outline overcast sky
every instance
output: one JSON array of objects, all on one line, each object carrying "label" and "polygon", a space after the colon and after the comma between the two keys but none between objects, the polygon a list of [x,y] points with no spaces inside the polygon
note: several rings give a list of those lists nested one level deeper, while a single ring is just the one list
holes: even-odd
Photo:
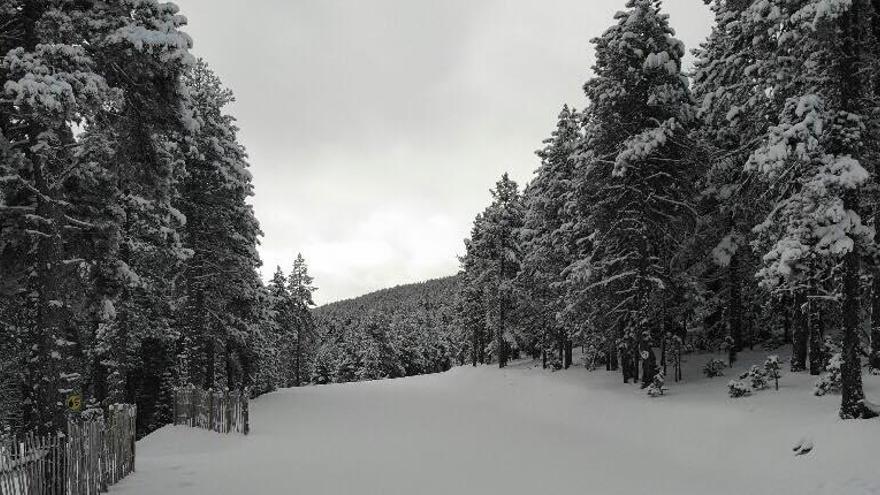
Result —
[{"label": "overcast sky", "polygon": [[[586,104],[581,88],[594,61],[590,39],[601,34],[613,21],[613,13],[625,7],[623,0],[176,0],[190,22],[187,30],[195,40],[194,54],[206,59],[239,100],[230,109],[239,121],[241,142],[249,152],[256,192],[253,204],[265,235],[261,249],[264,278],[280,265],[287,271],[297,253],[302,251],[319,286],[318,303],[326,303],[390,286],[454,274],[474,216],[489,203],[489,189],[505,170],[522,185],[539,165],[534,153],[553,129],[563,102],[581,108]],[[708,35],[712,18],[702,0],[666,0],[665,7],[680,38],[690,50]]]}]

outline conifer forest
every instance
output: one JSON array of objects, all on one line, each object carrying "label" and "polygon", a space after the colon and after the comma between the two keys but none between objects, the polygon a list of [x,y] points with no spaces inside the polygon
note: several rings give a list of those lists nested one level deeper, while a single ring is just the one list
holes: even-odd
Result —
[{"label": "conifer forest", "polygon": [[[122,482],[130,493],[343,493],[840,493],[880,493],[880,198],[880,0],[607,0],[619,12],[601,20],[605,30],[581,33],[585,80],[562,81],[582,88],[582,101],[559,101],[531,160],[533,175],[524,179],[492,163],[496,183],[481,183],[483,211],[474,211],[447,258],[459,269],[426,277],[388,275],[374,291],[357,297],[321,299],[327,253],[288,245],[282,262],[265,265],[268,215],[258,214],[260,162],[234,113],[245,107],[198,49],[200,40],[189,32],[186,6],[160,0],[0,0],[0,438],[64,434],[79,415],[107,413],[119,404],[135,404],[139,470]],[[181,388],[239,392],[250,399],[250,439],[191,431],[178,422]],[[692,47],[679,40],[668,6],[707,10],[706,37]],[[291,193],[288,207],[304,215],[322,206]],[[285,50],[312,50],[329,65],[334,57],[298,38]],[[337,127],[356,125],[358,108],[338,108]],[[321,190],[327,204],[344,199],[341,182]],[[0,476],[22,459],[6,458],[0,440]],[[2,495],[25,484],[0,484]],[[365,247],[343,256],[369,257]]]}]

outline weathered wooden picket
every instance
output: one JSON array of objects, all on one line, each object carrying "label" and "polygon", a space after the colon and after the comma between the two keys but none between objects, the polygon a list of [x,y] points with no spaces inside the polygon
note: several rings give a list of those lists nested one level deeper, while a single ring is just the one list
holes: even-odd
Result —
[{"label": "weathered wooden picket", "polygon": [[136,406],[125,404],[112,405],[105,418],[100,416],[92,419],[70,419],[67,435],[40,436],[29,434],[21,438],[0,438],[0,492],[4,495],[90,495],[106,492],[109,487],[135,470],[135,458]]},{"label": "weathered wooden picket", "polygon": [[175,388],[174,405],[174,421],[176,425],[183,425],[212,430],[219,433],[228,433],[233,432],[247,435],[249,431],[249,389],[229,391],[204,390],[191,385]]}]

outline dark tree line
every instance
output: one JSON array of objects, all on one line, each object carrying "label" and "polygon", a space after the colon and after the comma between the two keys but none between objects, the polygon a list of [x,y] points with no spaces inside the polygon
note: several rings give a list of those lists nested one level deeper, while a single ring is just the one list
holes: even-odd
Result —
[{"label": "dark tree line", "polygon": [[880,362],[878,247],[875,221],[880,211],[876,185],[880,130],[880,45],[880,13],[877,1],[827,2],[815,0],[709,1],[717,19],[710,38],[696,50],[696,68],[690,75],[683,72],[684,45],[676,39],[658,0],[630,0],[611,27],[593,42],[597,54],[592,77],[583,87],[589,104],[580,112],[564,106],[556,129],[538,153],[542,164],[523,192],[505,175],[492,192],[494,202],[477,217],[463,258],[458,323],[467,336],[461,341],[473,363],[494,361],[503,367],[511,354],[543,356],[546,366],[569,367],[572,344],[584,346],[588,364],[621,370],[624,382],[641,380],[644,387],[680,353],[686,335],[697,336],[706,348],[727,350],[731,364],[743,348],[774,339],[792,343],[792,370],[822,374],[837,344],[842,356],[842,418],[874,417],[862,393],[862,357],[876,370]]}]

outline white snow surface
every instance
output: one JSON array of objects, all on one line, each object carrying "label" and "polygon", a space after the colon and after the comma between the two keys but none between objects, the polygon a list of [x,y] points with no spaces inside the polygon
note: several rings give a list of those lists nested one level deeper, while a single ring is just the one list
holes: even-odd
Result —
[{"label": "white snow surface", "polygon": [[[137,444],[137,471],[110,492],[134,495],[225,494],[384,495],[581,493],[586,494],[880,494],[880,420],[844,421],[837,419],[839,396],[813,397],[814,376],[783,372],[778,393],[771,388],[740,399],[728,398],[726,382],[753,364],[763,362],[767,353],[743,354],[736,368],[715,379],[704,378],[699,370],[712,355],[688,355],[683,384],[667,379],[668,395],[652,400],[637,386],[621,384],[620,374],[576,368],[560,372],[548,372],[524,361],[502,370],[492,367],[462,367],[440,374],[393,380],[287,389],[264,396],[251,403],[251,436],[224,435],[185,427],[164,427]],[[865,376],[868,398],[880,399],[880,376]],[[815,448],[806,455],[794,456],[793,448],[808,438]]]}]

